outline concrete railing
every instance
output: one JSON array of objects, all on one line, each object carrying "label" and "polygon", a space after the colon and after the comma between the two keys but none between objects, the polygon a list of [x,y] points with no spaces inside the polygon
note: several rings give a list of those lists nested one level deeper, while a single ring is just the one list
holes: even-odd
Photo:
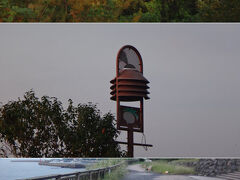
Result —
[{"label": "concrete railing", "polygon": [[42,176],[30,178],[18,179],[19,180],[97,180],[103,178],[106,174],[110,174],[111,172],[125,163],[126,162],[122,162],[120,163],[110,167],[103,168],[91,170],[79,172],[57,175],[52,175]]}]

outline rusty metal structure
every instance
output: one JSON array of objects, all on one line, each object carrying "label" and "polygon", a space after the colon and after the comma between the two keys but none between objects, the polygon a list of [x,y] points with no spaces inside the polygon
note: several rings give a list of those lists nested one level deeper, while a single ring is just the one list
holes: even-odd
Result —
[{"label": "rusty metal structure", "polygon": [[[110,99],[116,101],[117,105],[117,130],[123,130],[128,131],[128,156],[133,158],[133,145],[143,145],[138,143],[136,144],[133,143],[133,132],[144,132],[143,112],[144,106],[143,107],[144,100],[150,99],[148,90],[149,88],[148,84],[149,82],[143,75],[143,67],[142,58],[140,54],[136,48],[130,45],[127,45],[122,47],[119,51],[117,55],[116,62],[116,77],[109,82],[112,84],[110,88],[111,90],[110,94],[112,95]],[[140,107],[135,107],[125,106],[121,105],[121,102],[140,102]],[[118,143],[127,144],[122,142]],[[151,145],[145,145],[146,146],[153,146]]]}]

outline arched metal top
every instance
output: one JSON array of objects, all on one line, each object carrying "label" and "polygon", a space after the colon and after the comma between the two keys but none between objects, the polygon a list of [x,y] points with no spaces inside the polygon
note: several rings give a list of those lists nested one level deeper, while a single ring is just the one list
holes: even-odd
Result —
[{"label": "arched metal top", "polygon": [[136,48],[130,45],[126,45],[122,47],[118,52],[116,60],[116,74],[118,78],[120,72],[124,69],[134,69],[140,72],[141,73],[143,73],[143,67],[142,58],[140,54]]}]

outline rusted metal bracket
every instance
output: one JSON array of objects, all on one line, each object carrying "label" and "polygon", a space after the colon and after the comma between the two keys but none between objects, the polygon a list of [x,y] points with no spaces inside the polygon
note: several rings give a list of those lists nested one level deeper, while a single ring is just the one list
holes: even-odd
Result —
[{"label": "rusted metal bracket", "polygon": [[[133,145],[138,146],[142,146],[153,147],[153,145],[149,144],[135,143],[133,143]],[[115,141],[116,142],[119,144],[127,144],[125,145],[129,144],[127,142]]]}]

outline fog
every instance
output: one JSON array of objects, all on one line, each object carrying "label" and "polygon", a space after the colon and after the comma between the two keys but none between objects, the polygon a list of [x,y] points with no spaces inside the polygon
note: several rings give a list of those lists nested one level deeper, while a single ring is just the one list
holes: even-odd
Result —
[{"label": "fog", "polygon": [[[21,98],[26,91],[33,89],[38,97],[45,95],[56,97],[66,105],[68,99],[72,99],[74,104],[91,102],[96,103],[102,114],[109,112],[116,113],[116,102],[110,100],[110,80],[114,78],[117,52],[123,46],[127,44],[135,46],[143,57],[144,75],[150,82],[149,89],[151,99],[144,102],[144,133],[148,144],[154,145],[146,151],[142,147],[135,147],[135,157],[240,157],[240,83],[239,79],[240,73],[239,69],[240,65],[240,24],[148,24],[141,23],[139,24],[0,24],[0,102],[4,103]],[[134,141],[140,143],[142,139],[142,133],[134,133]],[[126,132],[122,131],[118,140],[126,141]]]}]

